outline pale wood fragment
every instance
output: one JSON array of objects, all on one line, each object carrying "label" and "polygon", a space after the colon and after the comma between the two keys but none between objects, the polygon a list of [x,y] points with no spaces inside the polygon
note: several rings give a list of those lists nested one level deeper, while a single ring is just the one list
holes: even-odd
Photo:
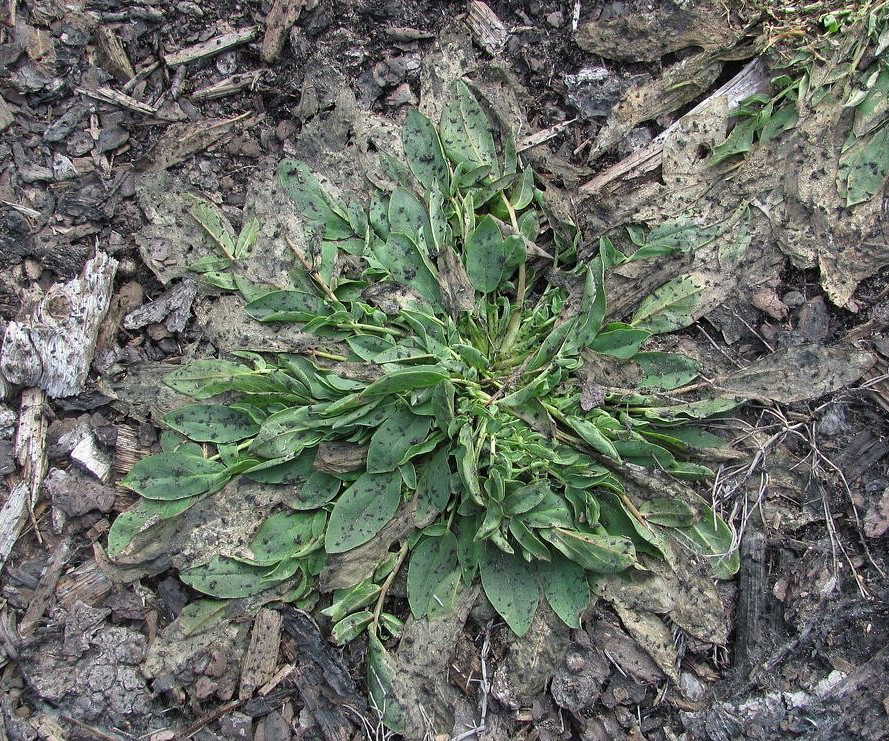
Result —
[{"label": "pale wood fragment", "polygon": [[15,115],[13,109],[7,101],[0,95],[0,131],[2,131],[9,127],[15,121]]},{"label": "pale wood fragment", "polygon": [[262,687],[274,677],[278,658],[283,620],[281,612],[263,608],[257,615],[251,633],[250,643],[243,660],[239,693],[239,699],[243,701],[252,697],[257,688]]},{"label": "pale wood fragment", "polygon": [[20,482],[13,488],[0,511],[0,568],[1,570],[28,517],[29,509],[29,496],[28,485],[24,482]]},{"label": "pale wood fragment", "polygon": [[47,473],[48,463],[46,452],[46,437],[47,423],[45,414],[46,408],[46,394],[39,388],[28,388],[21,393],[19,421],[15,442],[15,453],[19,468],[20,479],[28,488],[30,510],[36,505],[42,483]]},{"label": "pale wood fragment", "polygon": [[224,34],[169,54],[164,55],[163,59],[167,66],[172,67],[198,60],[211,57],[253,40],[257,36],[257,29],[254,25],[230,33]]},{"label": "pale wood fragment", "polygon": [[210,85],[201,88],[193,92],[190,97],[192,101],[200,101],[216,99],[229,96],[246,89],[252,89],[261,78],[266,70],[256,70],[248,72],[232,75]]},{"label": "pale wood fragment", "polygon": [[80,276],[70,281],[54,285],[31,309],[27,318],[9,322],[0,357],[0,371],[10,383],[41,388],[54,398],[70,396],[82,392],[92,361],[98,329],[109,306],[117,261],[102,252],[98,252],[95,257],[87,262]]},{"label": "pale wood fragment", "polygon": [[576,122],[577,118],[572,119],[556,124],[546,129],[533,133],[528,136],[523,138],[516,143],[516,150],[520,152],[541,144],[553,138]]},{"label": "pale wood fragment", "polygon": [[90,433],[79,442],[72,451],[70,456],[72,461],[104,483],[110,480],[112,468],[112,463],[108,456],[98,445],[94,436]]},{"label": "pale wood fragment", "polygon": [[480,47],[493,56],[502,52],[505,47],[509,35],[505,26],[493,10],[486,4],[480,0],[472,0],[469,5],[469,11],[466,22],[476,41]]},{"label": "pale wood fragment", "polygon": [[102,25],[97,28],[96,35],[99,49],[107,61],[107,70],[121,83],[125,83],[134,77],[136,73],[131,63],[120,39],[113,29],[107,25]]},{"label": "pale wood fragment", "polygon": [[95,560],[90,559],[59,579],[56,589],[56,595],[62,607],[69,609],[78,601],[91,606],[97,605],[112,589],[112,583]]},{"label": "pale wood fragment", "polygon": [[266,29],[262,43],[261,56],[266,63],[271,63],[279,57],[290,29],[298,19],[305,4],[305,0],[275,0],[271,9],[265,20]]},{"label": "pale wood fragment", "polygon": [[19,634],[23,637],[34,631],[38,627],[41,620],[55,591],[62,570],[67,562],[70,551],[70,544],[66,539],[58,543],[54,549],[25,614],[19,624]]},{"label": "pale wood fragment", "polygon": [[76,92],[106,103],[110,103],[143,115],[153,115],[157,113],[157,108],[139,101],[132,97],[106,86],[101,86],[94,90],[90,90],[85,88],[77,88]]}]

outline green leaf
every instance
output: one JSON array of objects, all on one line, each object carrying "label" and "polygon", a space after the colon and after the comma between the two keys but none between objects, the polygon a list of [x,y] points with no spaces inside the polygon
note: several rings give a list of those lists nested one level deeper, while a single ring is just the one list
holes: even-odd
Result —
[{"label": "green leaf", "polygon": [[534,194],[534,174],[532,169],[529,167],[524,169],[521,180],[514,186],[510,193],[510,200],[511,204],[516,211],[521,211],[531,204]]},{"label": "green leaf", "polygon": [[526,558],[530,557],[537,560],[548,561],[551,559],[551,554],[548,548],[533,531],[529,528],[520,520],[514,518],[509,520],[508,528],[510,533],[526,554]]},{"label": "green leaf", "polygon": [[700,364],[694,359],[679,353],[657,352],[639,352],[632,358],[642,369],[643,377],[639,384],[639,388],[646,389],[654,388],[666,391],[676,389],[689,383],[697,377],[700,371]]},{"label": "green leaf", "polygon": [[402,141],[406,159],[413,174],[425,189],[431,190],[437,189],[446,194],[449,189],[449,169],[436,128],[428,118],[415,109],[410,109],[405,119],[402,135]]},{"label": "green leaf", "polygon": [[393,687],[397,671],[396,663],[376,636],[371,631],[368,635],[367,662],[367,686],[373,705],[380,714],[380,719],[387,728],[397,733],[403,732],[405,726],[404,711],[396,697]]},{"label": "green leaf", "polygon": [[249,367],[235,362],[207,358],[191,362],[165,376],[164,383],[173,389],[195,399],[202,400],[234,389],[236,379],[255,375],[255,371]]},{"label": "green leaf", "polygon": [[574,416],[568,416],[566,419],[567,424],[591,447],[598,452],[615,461],[620,462],[620,457],[613,443],[596,424]]},{"label": "green leaf", "polygon": [[225,600],[199,599],[183,607],[177,619],[180,628],[184,637],[190,637],[199,633],[214,623],[223,616],[229,603]]},{"label": "green leaf", "polygon": [[425,465],[420,469],[417,491],[417,518],[422,518],[424,514],[430,510],[436,513],[444,512],[450,497],[450,488],[451,472],[448,460],[451,452],[447,446],[438,449]]},{"label": "green leaf", "polygon": [[367,456],[366,469],[369,473],[382,473],[395,470],[403,460],[409,449],[425,440],[430,430],[433,420],[429,417],[415,415],[406,407],[398,405],[393,411],[387,420],[376,430],[371,438]]},{"label": "green leaf", "polygon": [[705,287],[701,278],[695,275],[684,275],[673,279],[660,287],[642,301],[632,318],[631,324],[656,334],[676,331],[692,324],[695,320],[694,313],[701,304],[702,296]]},{"label": "green leaf", "polygon": [[595,337],[589,344],[590,349],[597,352],[619,358],[626,359],[632,358],[638,351],[641,345],[651,336],[652,332],[646,328],[637,328],[621,323],[616,322],[607,324]]},{"label": "green leaf", "polygon": [[471,283],[480,293],[491,293],[498,288],[503,279],[509,255],[506,250],[500,230],[495,220],[489,215],[483,218],[468,236],[464,247],[467,272]]},{"label": "green leaf", "polygon": [[229,221],[218,207],[214,204],[194,196],[189,196],[194,202],[189,212],[206,232],[228,260],[234,259],[236,251],[234,240],[234,230]]},{"label": "green leaf", "polygon": [[841,176],[846,171],[846,203],[847,207],[868,201],[881,191],[889,173],[889,125],[885,125],[867,137],[862,146],[841,156]]},{"label": "green leaf", "polygon": [[417,245],[425,245],[427,249],[433,240],[428,211],[424,204],[406,189],[398,187],[394,190],[390,197],[388,215],[390,233],[398,233],[406,235]]},{"label": "green leaf", "polygon": [[137,462],[120,484],[148,499],[163,500],[176,500],[213,492],[221,488],[231,478],[223,464],[197,456],[178,452],[149,456]]},{"label": "green leaf", "polygon": [[107,550],[109,556],[113,557],[125,549],[132,541],[135,536],[161,521],[174,518],[188,509],[203,498],[200,495],[186,498],[166,501],[159,500],[141,499],[132,507],[116,517],[108,533]]},{"label": "green leaf", "polygon": [[245,413],[227,406],[196,404],[182,407],[164,416],[164,423],[192,440],[199,442],[213,442],[220,444],[237,442],[253,436],[258,432],[259,426]]},{"label": "green leaf", "polygon": [[636,553],[632,542],[627,537],[592,534],[558,527],[550,530],[539,530],[539,534],[567,557],[587,570],[604,573],[612,573],[624,570],[636,563]]},{"label": "green leaf", "polygon": [[542,592],[553,611],[570,627],[577,629],[581,628],[580,615],[590,604],[591,596],[585,570],[582,566],[556,553],[550,562],[537,562],[538,578]]},{"label": "green leaf", "polygon": [[323,506],[335,498],[341,487],[342,482],[337,478],[324,472],[316,471],[309,475],[302,486],[284,501],[289,508],[296,510],[307,510],[316,509]]},{"label": "green leaf", "polygon": [[542,501],[520,516],[523,523],[530,528],[548,528],[560,526],[570,528],[574,527],[574,522],[571,512],[564,499],[550,489]]},{"label": "green leaf", "polygon": [[270,292],[250,302],[244,307],[244,311],[252,318],[262,322],[308,322],[317,317],[330,315],[332,311],[324,299],[304,291],[288,290]]},{"label": "green leaf", "polygon": [[443,108],[439,129],[442,144],[446,155],[456,165],[466,162],[489,167],[491,172],[497,175],[496,151],[488,119],[468,87],[461,81],[456,81],[455,86],[455,99],[450,100]]},{"label": "green leaf", "polygon": [[333,593],[331,606],[320,611],[322,615],[328,616],[334,622],[339,621],[354,611],[373,603],[376,599],[381,589],[379,585],[374,583],[372,579],[366,579],[351,587],[337,590]]},{"label": "green leaf", "polygon": [[288,460],[278,459],[271,459],[253,468],[245,474],[247,478],[260,483],[293,485],[305,482],[313,472],[313,464],[316,452],[312,450]]},{"label": "green leaf", "polygon": [[436,365],[424,365],[400,369],[389,373],[385,376],[370,384],[360,395],[365,398],[370,398],[409,391],[433,386],[449,378],[449,374],[443,367]]},{"label": "green leaf", "polygon": [[266,566],[256,566],[225,557],[217,556],[208,563],[180,572],[180,580],[198,591],[213,597],[224,599],[232,599],[253,596],[269,588],[275,580],[267,580],[272,570]]},{"label": "green leaf", "polygon": [[373,613],[366,610],[351,614],[341,619],[335,624],[331,630],[331,638],[336,645],[343,646],[359,636],[373,622]]},{"label": "green leaf", "polygon": [[381,265],[387,270],[394,281],[415,290],[422,297],[434,305],[440,304],[441,298],[437,279],[431,265],[421,252],[415,241],[405,234],[393,231],[389,235],[387,241],[375,254]]},{"label": "green leaf", "polygon": [[666,527],[689,527],[693,525],[699,516],[697,511],[681,500],[674,498],[656,498],[641,503],[638,508],[640,512],[648,522]]},{"label": "green leaf", "polygon": [[305,512],[277,512],[266,518],[252,538],[249,547],[252,554],[252,559],[238,559],[250,562],[254,565],[274,565],[286,559],[301,557],[320,547],[319,533],[323,532],[326,516],[324,512],[311,513]]},{"label": "green leaf", "polygon": [[516,635],[523,636],[529,629],[539,602],[539,591],[528,565],[520,556],[507,554],[489,545],[483,551],[479,560],[479,567],[482,585],[486,595],[494,608],[502,617]]},{"label": "green leaf", "polygon": [[740,567],[740,557],[734,542],[732,531],[721,518],[708,506],[702,503],[698,507],[700,516],[693,526],[682,528],[672,528],[669,532],[681,543],[708,559],[717,577],[721,579],[730,579]]},{"label": "green leaf", "polygon": [[364,473],[338,498],[331,513],[325,540],[325,548],[328,553],[341,553],[361,545],[372,538],[391,520],[398,508],[401,498],[401,477],[398,471],[381,474]]},{"label": "green leaf", "polygon": [[235,260],[247,257],[255,244],[260,230],[260,221],[255,217],[244,223],[237,239],[234,249],[234,256]]},{"label": "green leaf", "polygon": [[746,153],[752,146],[757,124],[756,119],[748,119],[737,123],[728,136],[725,141],[715,147],[708,164],[713,166],[735,155]]},{"label": "green leaf", "polygon": [[308,219],[324,227],[324,238],[334,240],[347,238],[353,236],[353,230],[345,217],[345,213],[339,214],[332,210],[329,199],[318,181],[305,164],[291,159],[284,159],[279,164],[277,170],[278,179],[287,193],[294,201],[302,214]]},{"label": "green leaf", "polygon": [[457,556],[457,544],[455,536],[447,531],[443,536],[426,538],[415,547],[411,554],[407,580],[408,601],[413,616],[418,619],[427,615],[436,615],[449,612],[453,609],[460,581],[461,571]]},{"label": "green leaf", "polygon": [[542,479],[510,491],[504,501],[504,511],[509,516],[513,516],[527,512],[543,502],[552,492],[548,480]]}]

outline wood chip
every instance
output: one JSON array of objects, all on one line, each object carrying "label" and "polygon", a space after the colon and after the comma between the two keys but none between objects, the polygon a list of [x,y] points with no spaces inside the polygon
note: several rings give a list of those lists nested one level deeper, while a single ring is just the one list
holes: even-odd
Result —
[{"label": "wood chip", "polygon": [[74,395],[82,391],[92,362],[98,329],[109,306],[117,261],[101,251],[95,257],[87,262],[80,276],[70,281],[54,285],[31,311],[30,316],[9,322],[0,358],[0,370],[11,383],[42,388],[53,398]]},{"label": "wood chip", "polygon": [[32,598],[26,612],[19,625],[19,635],[25,636],[36,630],[47,608],[55,590],[62,570],[67,563],[70,552],[70,544],[66,539],[56,545]]},{"label": "wood chip", "polygon": [[206,119],[194,122],[171,124],[163,133],[143,165],[145,170],[151,172],[161,171],[182,162],[191,156],[210,147],[234,132],[238,124],[242,124],[242,128],[247,128],[261,120],[262,116],[256,116],[251,119],[249,113],[237,117],[225,119]]},{"label": "wood chip", "polygon": [[112,583],[95,560],[90,559],[59,579],[56,589],[56,594],[60,605],[68,610],[77,602],[82,602],[90,606],[96,606],[112,590]]},{"label": "wood chip", "polygon": [[559,123],[547,129],[535,133],[521,139],[517,144],[516,149],[520,152],[541,144],[553,138],[576,122],[577,118],[572,119]]},{"label": "wood chip", "polygon": [[46,449],[46,439],[47,423],[45,415],[46,405],[46,395],[41,389],[30,388],[23,390],[20,404],[19,423],[15,443],[15,453],[20,471],[20,479],[26,484],[29,494],[29,506],[31,510],[36,505],[42,484],[47,472],[48,464]]},{"label": "wood chip", "polygon": [[126,94],[116,91],[111,88],[103,85],[95,90],[91,90],[84,88],[77,88],[76,92],[106,103],[117,105],[128,110],[145,115],[153,115],[157,113],[157,108],[137,100]]},{"label": "wood chip", "polygon": [[11,125],[15,119],[15,114],[11,105],[0,95],[0,131],[3,131]]},{"label": "wood chip", "polygon": [[100,25],[96,32],[99,52],[104,56],[106,69],[121,83],[126,83],[136,75],[135,71],[120,39],[111,27],[106,25]]},{"label": "wood chip", "polygon": [[466,21],[476,41],[480,47],[493,56],[502,52],[505,47],[509,35],[506,28],[500,19],[489,6],[479,0],[474,0],[470,3],[469,11]]},{"label": "wood chip", "polygon": [[271,63],[279,57],[290,29],[298,19],[305,4],[304,0],[275,0],[273,5],[265,20],[266,29],[262,43],[261,56],[266,63]]},{"label": "wood chip", "polygon": [[70,455],[72,461],[105,484],[110,480],[112,465],[108,455],[99,447],[93,435],[89,434],[75,446]]},{"label": "wood chip", "polygon": [[208,58],[219,54],[253,40],[256,36],[258,28],[252,26],[229,33],[224,34],[166,55],[163,58],[168,67],[172,67],[198,60]]},{"label": "wood chip", "polygon": [[252,89],[260,80],[266,70],[255,70],[249,72],[232,75],[212,84],[196,90],[189,98],[193,101],[200,101],[216,99],[226,97],[246,89]]},{"label": "wood chip", "polygon": [[29,511],[29,489],[25,482],[21,482],[13,488],[0,511],[0,570],[5,564],[6,560],[12,548],[19,536],[24,525],[27,520]]},{"label": "wood chip", "polygon": [[263,686],[274,677],[278,659],[283,619],[280,612],[268,609],[261,609],[253,624],[249,646],[242,665],[239,699],[243,701],[250,699],[258,688]]}]

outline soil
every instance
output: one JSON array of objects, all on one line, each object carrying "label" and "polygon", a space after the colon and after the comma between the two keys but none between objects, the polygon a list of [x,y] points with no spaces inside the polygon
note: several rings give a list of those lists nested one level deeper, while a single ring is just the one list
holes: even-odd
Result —
[{"label": "soil", "polygon": [[[80,275],[98,250],[118,261],[80,390],[46,397],[40,414],[49,470],[26,522],[1,521],[15,540],[0,576],[0,739],[336,739],[389,737],[366,699],[364,641],[336,650],[325,638],[330,625],[288,606],[234,613],[210,631],[186,631],[178,619],[198,595],[176,579],[177,556],[159,543],[150,566],[110,564],[103,550],[109,525],[135,498],[113,484],[134,460],[157,444],[156,407],[167,400],[157,381],[171,364],[227,346],[228,305],[206,297],[176,264],[180,226],[164,209],[162,197],[197,191],[218,204],[237,227],[262,199],[256,184],[286,155],[325,157],[317,132],[336,120],[341,91],[352,92],[359,114],[399,122],[429,87],[427,61],[468,49],[463,65],[484,92],[500,84],[519,102],[526,134],[557,128],[530,152],[543,184],[566,203],[584,232],[581,252],[588,255],[614,221],[613,201],[633,195],[583,196],[580,186],[639,149],[735,75],[754,52],[730,54],[704,89],[656,115],[638,117],[611,146],[595,151],[607,114],[627,91],[692,58],[694,48],[736,49],[762,29],[756,14],[742,7],[719,11],[722,25],[700,29],[670,25],[670,18],[696,4],[664,0],[491,2],[488,9],[503,22],[502,43],[469,31],[465,1],[331,0],[172,2],[8,0],[0,15],[0,336],[11,346],[11,329],[48,290]],[[853,353],[873,353],[877,365],[820,395],[758,396],[735,421],[757,459],[721,504],[733,523],[746,525],[738,576],[718,584],[696,572],[682,575],[678,597],[653,581],[631,601],[601,598],[585,613],[583,630],[570,630],[542,610],[526,639],[517,640],[473,591],[439,627],[408,626],[397,655],[403,680],[429,724],[407,725],[407,738],[656,739],[884,739],[889,703],[889,435],[885,329],[888,259],[858,273],[848,300],[835,303],[840,280],[776,252],[750,268],[750,286],[767,273],[762,291],[737,291],[694,325],[661,341],[703,359],[713,375],[801,343],[841,349],[818,362],[854,366]],[[7,503],[38,465],[13,449],[33,384],[0,377],[0,498]],[[200,42],[247,30],[231,49],[178,64],[174,54]],[[625,43],[593,53],[584,28],[624,23]],[[661,39],[643,37],[635,18],[660,16]],[[444,655],[449,669],[432,680],[423,672]],[[354,130],[329,135],[346,148],[360,138]],[[396,582],[391,610],[407,616]],[[149,304],[153,311],[133,320],[130,312]]]}]

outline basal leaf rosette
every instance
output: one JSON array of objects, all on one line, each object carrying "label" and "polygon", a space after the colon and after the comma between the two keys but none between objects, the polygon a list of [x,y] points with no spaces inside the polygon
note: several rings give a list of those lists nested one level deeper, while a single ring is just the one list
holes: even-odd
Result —
[{"label": "basal leaf rosette", "polygon": [[[403,123],[403,158],[380,156],[391,188],[373,193],[367,203],[343,202],[301,161],[283,160],[277,177],[302,214],[310,247],[298,248],[289,286],[283,289],[246,284],[235,268],[248,255],[257,230],[251,223],[240,238],[206,202],[197,202],[192,213],[223,254],[203,271],[213,285],[243,293],[247,315],[263,323],[296,323],[319,341],[306,352],[196,360],[169,374],[165,383],[196,401],[166,415],[162,452],[139,461],[122,483],[143,497],[136,507],[117,518],[108,540],[112,556],[149,527],[182,514],[239,475],[264,486],[286,487],[285,507],[269,515],[246,549],[182,571],[183,582],[214,598],[245,597],[286,584],[294,601],[314,594],[317,576],[342,554],[364,547],[370,558],[360,579],[335,591],[324,613],[334,621],[333,638],[344,643],[367,629],[376,638],[399,630],[400,618],[382,610],[386,591],[399,567],[407,567],[408,606],[415,617],[447,613],[461,590],[478,578],[491,603],[515,633],[524,635],[542,598],[572,627],[590,601],[589,574],[643,568],[644,558],[671,558],[675,542],[710,558],[718,575],[727,577],[738,567],[730,530],[689,487],[685,498],[631,500],[623,483],[626,466],[650,468],[678,480],[695,480],[712,474],[699,460],[723,441],[700,428],[701,420],[731,410],[735,401],[716,397],[676,404],[660,394],[692,382],[700,369],[691,357],[642,349],[651,334],[680,327],[684,304],[661,297],[646,302],[628,323],[608,319],[604,275],[617,262],[632,260],[604,239],[599,256],[585,264],[577,261],[578,229],[548,206],[534,172],[518,156],[512,134],[496,135],[482,107],[467,85],[458,82],[438,124],[412,110]],[[635,367],[640,382],[635,390],[600,387],[583,372],[593,358]],[[660,254],[680,239],[679,226],[651,236],[640,257]]]}]

